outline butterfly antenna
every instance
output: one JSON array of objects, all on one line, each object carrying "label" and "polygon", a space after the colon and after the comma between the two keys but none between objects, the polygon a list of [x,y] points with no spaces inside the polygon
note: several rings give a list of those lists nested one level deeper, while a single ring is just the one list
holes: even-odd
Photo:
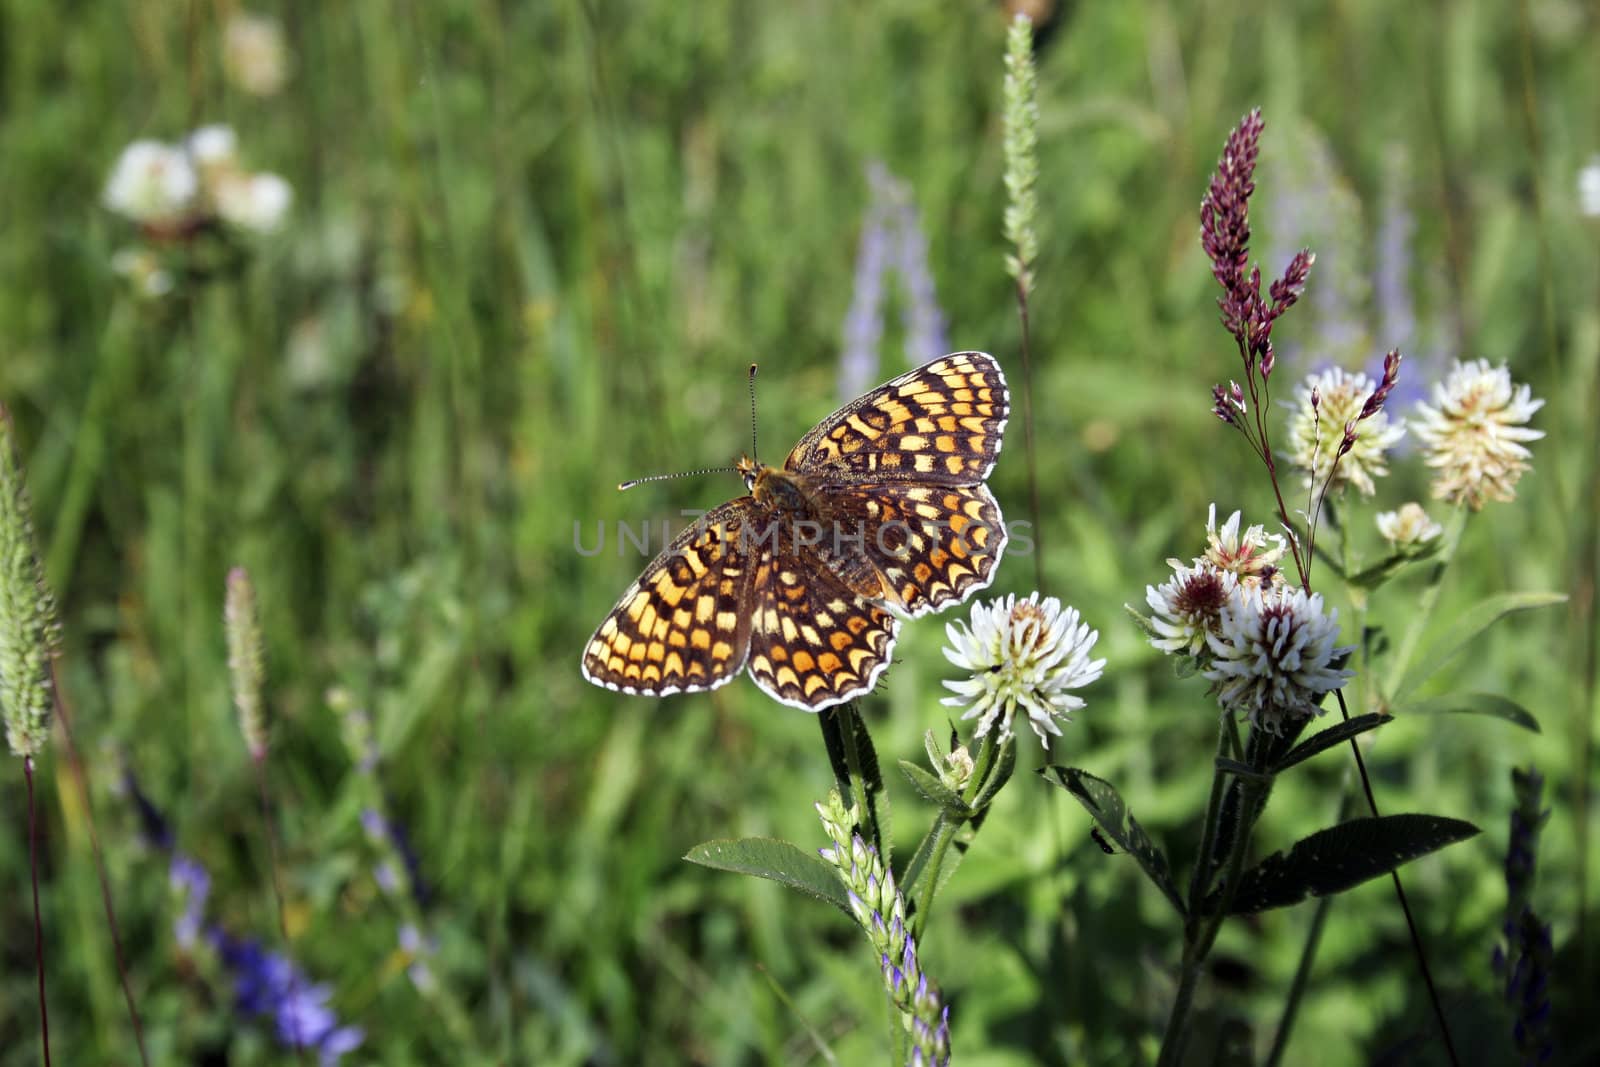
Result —
[{"label": "butterfly antenna", "polygon": [[680,478],[698,476],[712,473],[731,472],[738,473],[738,467],[715,467],[685,472],[647,476],[622,482],[618,486],[618,491],[625,491],[643,483]]},{"label": "butterfly antenna", "polygon": [[756,402],[755,397],[755,382],[757,371],[757,363],[751,363],[749,370],[749,389],[751,412],[752,446],[752,459],[758,461],[759,454],[756,446],[757,436]]}]

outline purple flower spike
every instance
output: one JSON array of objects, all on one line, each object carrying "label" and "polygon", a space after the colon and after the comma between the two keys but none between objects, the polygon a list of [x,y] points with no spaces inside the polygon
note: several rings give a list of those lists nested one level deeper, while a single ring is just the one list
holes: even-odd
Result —
[{"label": "purple flower spike", "polygon": [[210,875],[197,861],[179,852],[174,852],[169,867],[169,882],[184,895],[184,909],[174,923],[174,936],[179,946],[186,951],[191,950],[197,940],[204,921],[204,913],[211,885]]},{"label": "purple flower spike", "polygon": [[908,184],[894,177],[881,162],[874,162],[866,168],[870,196],[864,215],[855,265],[852,301],[843,325],[838,378],[840,398],[848,400],[863,393],[877,379],[884,326],[885,304],[889,275],[898,275],[904,352],[910,365],[920,365],[948,350],[944,318],[929,265],[928,245]]},{"label": "purple flower spike", "polygon": [[1381,411],[1389,395],[1394,389],[1398,381],[1400,364],[1402,358],[1398,350],[1390,350],[1384,357],[1382,381],[1366,402],[1359,417],[1360,420],[1364,420]]},{"label": "purple flower spike", "polygon": [[341,1026],[328,1003],[331,996],[328,986],[314,982],[282,956],[264,951],[258,944],[247,939],[234,939],[215,927],[209,933],[222,961],[234,975],[236,1006],[242,1014],[271,1017],[278,1040],[289,1047],[316,1050],[321,1064],[337,1064],[344,1054],[360,1046],[365,1035],[360,1028]]}]

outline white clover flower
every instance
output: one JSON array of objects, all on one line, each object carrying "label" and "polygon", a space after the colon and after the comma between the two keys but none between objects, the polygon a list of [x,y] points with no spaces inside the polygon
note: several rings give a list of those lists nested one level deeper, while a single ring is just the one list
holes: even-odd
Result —
[{"label": "white clover flower", "polygon": [[181,148],[150,140],[138,140],[127,146],[114,165],[103,192],[103,203],[109,209],[143,225],[158,225],[180,221],[191,211],[199,186],[198,176],[188,154]]},{"label": "white clover flower", "polygon": [[1583,216],[1591,218],[1600,217],[1600,154],[1591,157],[1589,163],[1579,170],[1578,179],[1579,210]]},{"label": "white clover flower", "polygon": [[1278,733],[1286,719],[1321,714],[1318,704],[1325,693],[1341,686],[1354,672],[1333,665],[1353,649],[1335,645],[1339,634],[1336,611],[1324,612],[1321,594],[1307,595],[1301,587],[1285,585],[1267,588],[1239,585],[1224,608],[1219,632],[1207,637],[1214,659],[1201,675],[1214,682],[1219,703],[1227,711],[1246,714],[1257,727]]},{"label": "white clover flower", "polygon": [[288,54],[281,25],[273,17],[238,11],[228,19],[223,32],[223,65],[225,73],[234,84],[252,95],[267,96],[276,94],[287,80]]},{"label": "white clover flower", "polygon": [[1420,505],[1409,501],[1396,511],[1382,512],[1376,516],[1376,523],[1381,534],[1395,547],[1404,547],[1424,544],[1438,537],[1442,532],[1442,527],[1430,517]]},{"label": "white clover flower", "polygon": [[1170,654],[1197,656],[1205,650],[1207,635],[1220,627],[1222,609],[1238,584],[1237,575],[1202,559],[1189,566],[1174,565],[1174,576],[1160,586],[1147,586],[1146,602],[1156,614],[1149,621],[1159,636],[1149,639],[1154,647]]},{"label": "white clover flower", "polygon": [[222,176],[211,190],[217,213],[222,220],[237,227],[259,233],[269,233],[280,227],[292,202],[292,188],[286,180],[275,174],[265,173],[247,174],[240,173]]},{"label": "white clover flower", "polygon": [[1374,478],[1388,474],[1384,453],[1406,433],[1402,420],[1390,425],[1387,414],[1380,410],[1355,427],[1357,436],[1349,451],[1340,456],[1346,426],[1358,422],[1367,401],[1379,386],[1362,373],[1349,373],[1338,367],[1308,377],[1296,389],[1297,403],[1290,427],[1290,452],[1293,463],[1305,473],[1305,485],[1319,487],[1326,483],[1330,493],[1350,484],[1367,497],[1375,494]]},{"label": "white clover flower", "polygon": [[1532,399],[1528,385],[1513,385],[1507,366],[1492,367],[1486,359],[1457,363],[1444,381],[1434,386],[1431,404],[1418,403],[1415,430],[1425,449],[1425,463],[1436,470],[1432,491],[1433,497],[1478,510],[1489,500],[1509,501],[1515,498],[1515,484],[1529,467],[1530,451],[1520,443],[1544,437],[1544,433],[1524,426],[1545,401]]},{"label": "white clover flower", "polygon": [[948,661],[972,675],[959,681],[944,681],[944,685],[958,695],[942,700],[946,706],[967,707],[962,719],[981,717],[974,735],[982,737],[998,725],[1000,742],[1009,740],[1017,707],[1023,708],[1042,743],[1061,732],[1055,720],[1084,706],[1084,701],[1066,691],[1089,684],[1100,676],[1105,661],[1088,659],[1099,634],[1081,622],[1076,608],[1062,608],[1058,598],[1047,598],[1041,603],[1036,592],[1023,601],[1011,596],[972,608],[970,629],[963,621],[947,624],[946,633],[951,646],[943,650]]},{"label": "white clover flower", "polygon": [[233,170],[237,168],[237,136],[232,128],[224,124],[212,124],[198,128],[186,138],[185,145],[193,162],[203,172],[215,170]]},{"label": "white clover flower", "polygon": [[[1234,573],[1242,584],[1272,583],[1278,572],[1277,564],[1288,547],[1282,534],[1266,534],[1262,525],[1251,525],[1240,537],[1241,512],[1235,511],[1219,530],[1215,525],[1216,509],[1213,503],[1208,513],[1207,530],[1208,547],[1203,558],[1218,568]],[[1175,569],[1182,565],[1177,562],[1168,560]]]}]

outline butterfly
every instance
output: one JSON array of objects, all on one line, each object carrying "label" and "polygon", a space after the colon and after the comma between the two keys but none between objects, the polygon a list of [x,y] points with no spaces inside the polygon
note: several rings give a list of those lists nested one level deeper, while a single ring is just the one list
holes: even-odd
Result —
[{"label": "butterfly", "polygon": [[718,688],[748,669],[757,687],[784,704],[816,712],[868,692],[888,666],[901,617],[916,617],[963,601],[989,584],[1008,539],[1000,509],[985,483],[999,455],[1010,404],[1005,379],[995,358],[977,351],[942,356],[877,387],[828,416],[802,438],[779,468],[743,456],[736,467],[749,493],[710,511],[663,550],[624,593],[590,639],[582,656],[582,675],[592,683],[625,693],[659,696]]}]

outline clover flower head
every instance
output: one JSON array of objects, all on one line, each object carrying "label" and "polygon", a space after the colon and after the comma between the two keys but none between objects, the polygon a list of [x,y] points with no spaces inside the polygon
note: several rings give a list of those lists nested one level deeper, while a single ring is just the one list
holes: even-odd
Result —
[{"label": "clover flower head", "polygon": [[189,134],[185,141],[185,146],[192,162],[204,175],[220,169],[235,169],[238,165],[237,136],[232,127],[224,124],[210,124],[198,128]]},{"label": "clover flower head", "polygon": [[1306,486],[1326,486],[1331,493],[1351,484],[1366,497],[1375,494],[1374,478],[1388,474],[1385,452],[1405,434],[1404,421],[1389,422],[1387,414],[1380,410],[1363,419],[1366,403],[1380,388],[1363,373],[1351,373],[1336,367],[1308,377],[1296,390],[1297,401],[1290,428],[1292,462],[1303,472]]},{"label": "clover flower head", "polygon": [[1442,527],[1430,517],[1418,502],[1408,502],[1395,511],[1381,512],[1375,517],[1376,524],[1383,537],[1395,548],[1405,548],[1423,545],[1437,538],[1442,532]]},{"label": "clover flower head", "polygon": [[1221,623],[1222,610],[1238,586],[1238,577],[1234,572],[1220,568],[1206,559],[1198,559],[1191,565],[1183,565],[1173,561],[1174,575],[1160,586],[1147,586],[1146,602],[1155,613],[1149,622],[1158,636],[1150,638],[1151,644],[1161,651],[1177,655],[1198,656],[1205,652],[1207,635],[1217,631]]},{"label": "clover flower head", "polygon": [[1207,530],[1208,547],[1202,560],[1221,570],[1232,572],[1241,583],[1255,585],[1274,582],[1278,573],[1278,563],[1287,549],[1286,539],[1280,534],[1267,534],[1261,525],[1251,525],[1240,535],[1241,512],[1235,511],[1219,529],[1216,524],[1216,506],[1212,504],[1208,513]]},{"label": "clover flower head", "polygon": [[1080,621],[1076,608],[1063,608],[1056,597],[1040,600],[1036,592],[1021,601],[1012,595],[973,607],[970,626],[962,620],[947,625],[946,659],[971,674],[968,678],[943,683],[957,695],[943,699],[946,706],[966,707],[963,719],[978,717],[977,737],[998,726],[1002,743],[1011,737],[1013,717],[1020,706],[1042,743],[1061,732],[1056,720],[1084,706],[1084,701],[1068,692],[1098,679],[1106,661],[1088,658],[1099,634]]},{"label": "clover flower head", "polygon": [[230,80],[244,91],[257,96],[272,96],[282,88],[287,78],[289,62],[283,30],[277,19],[247,12],[238,12],[228,18],[223,31],[223,68]]},{"label": "clover flower head", "polygon": [[241,229],[263,234],[272,232],[281,227],[293,200],[292,188],[283,177],[270,173],[249,173],[237,172],[220,176],[211,189],[217,213],[223,221]]},{"label": "clover flower head", "polygon": [[151,140],[137,140],[125,148],[114,165],[103,192],[103,203],[110,210],[142,225],[156,226],[178,222],[189,214],[200,188],[199,176],[189,154],[183,148]]},{"label": "clover flower head", "polygon": [[1229,712],[1246,714],[1256,727],[1279,733],[1285,720],[1320,714],[1319,705],[1325,693],[1341,686],[1353,673],[1342,666],[1352,648],[1338,646],[1337,611],[1325,611],[1320,594],[1307,594],[1299,586],[1241,586],[1236,588],[1222,612],[1219,632],[1206,637],[1213,658],[1202,675],[1213,682],[1220,705]]},{"label": "clover flower head", "polygon": [[1457,363],[1444,381],[1434,386],[1431,404],[1418,403],[1415,429],[1424,446],[1425,463],[1436,470],[1432,490],[1434,498],[1480,510],[1487,501],[1509,501],[1515,498],[1515,485],[1528,467],[1529,450],[1521,443],[1545,436],[1525,425],[1545,401],[1532,398],[1529,386],[1513,384],[1506,364],[1494,367],[1485,359]]}]

